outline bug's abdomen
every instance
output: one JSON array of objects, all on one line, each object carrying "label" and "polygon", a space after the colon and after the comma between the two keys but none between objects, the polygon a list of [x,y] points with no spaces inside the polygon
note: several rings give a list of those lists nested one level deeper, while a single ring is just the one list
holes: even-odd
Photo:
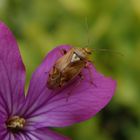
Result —
[{"label": "bug's abdomen", "polygon": [[77,77],[85,66],[85,62],[81,61],[79,62],[78,62],[71,64],[65,69],[62,71],[62,74],[61,83],[64,85],[68,82]]}]

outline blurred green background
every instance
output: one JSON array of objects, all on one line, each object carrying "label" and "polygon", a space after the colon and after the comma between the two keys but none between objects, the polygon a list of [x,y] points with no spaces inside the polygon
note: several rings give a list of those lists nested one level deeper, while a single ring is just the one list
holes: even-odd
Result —
[{"label": "blurred green background", "polygon": [[[59,132],[70,137],[74,140],[140,140],[140,63],[140,0],[0,0],[0,19],[6,23],[12,30],[18,41],[23,59],[27,69],[27,85],[28,85],[31,74],[41,62],[49,50],[50,50],[58,45],[65,44],[69,44],[74,46],[83,47],[87,42],[88,38],[90,39],[90,43],[89,47],[98,48],[105,48],[111,50],[116,50],[122,53],[125,56],[121,56],[114,53],[104,52],[94,52],[92,57],[97,69],[106,75],[111,76],[116,79],[118,84],[116,93],[109,105],[100,112],[92,119],[66,128],[56,129]],[[88,20],[88,32],[86,28],[85,16]]]}]

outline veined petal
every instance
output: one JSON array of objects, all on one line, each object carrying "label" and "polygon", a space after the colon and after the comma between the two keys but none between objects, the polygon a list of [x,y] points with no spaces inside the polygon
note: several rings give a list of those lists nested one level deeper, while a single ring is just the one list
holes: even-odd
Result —
[{"label": "veined petal", "polygon": [[[69,138],[61,135],[48,129],[49,128],[39,128],[41,129],[37,129],[32,131],[27,131],[20,133],[14,135],[14,139],[11,140],[70,140]],[[8,137],[11,135],[7,134],[7,138]],[[6,140],[10,140],[12,139],[8,139]]]},{"label": "veined petal", "polygon": [[32,140],[70,140],[70,139],[57,133],[50,130],[46,128],[43,128],[39,129],[32,131],[27,132],[26,135],[28,137]]},{"label": "veined petal", "polygon": [[33,74],[30,83],[28,93],[26,99],[26,104],[24,105],[24,109],[22,110],[22,114],[26,115],[26,116],[30,115],[33,111],[37,109],[44,104],[44,101],[46,104],[47,99],[49,99],[51,95],[52,91],[48,89],[46,83],[47,83],[48,73],[54,64],[57,59],[62,56],[62,49],[69,50],[70,47],[68,46],[61,46],[56,48],[47,55],[43,62],[37,69]]},{"label": "veined petal", "polygon": [[104,107],[106,106],[111,99],[114,94],[116,86],[116,82],[110,78],[108,78],[96,71],[95,67],[91,64],[89,62],[89,67],[82,70],[82,74],[84,79],[82,80],[78,77],[74,80],[67,86],[61,90],[51,91],[53,90],[48,90],[46,83],[47,77],[44,73],[51,68],[54,64],[56,60],[60,57],[60,49],[64,48],[69,49],[69,47],[67,46],[61,46],[51,51],[42,64],[37,70],[34,74],[31,83],[28,96],[28,107],[26,110],[25,115],[28,119],[27,120],[30,125],[30,126],[34,126],[34,128],[38,128],[48,126],[59,127],[71,125],[75,123],[83,121],[88,119],[92,117]]},{"label": "veined petal", "polygon": [[10,132],[9,134],[6,128],[4,120],[1,118],[0,119],[0,140],[10,140],[8,139],[12,140],[14,139],[10,139],[11,135]]},{"label": "veined petal", "polygon": [[24,92],[25,74],[25,68],[21,58],[17,43],[16,44],[16,40],[11,32],[8,28],[4,23],[0,22],[0,82],[1,80],[0,89],[0,98],[1,104],[5,106],[6,109],[8,114],[11,114],[16,112],[15,109],[17,110],[20,105],[20,104],[24,98]]},{"label": "veined petal", "polygon": [[33,140],[31,138],[24,133],[17,133],[19,134],[15,134],[15,140]]}]

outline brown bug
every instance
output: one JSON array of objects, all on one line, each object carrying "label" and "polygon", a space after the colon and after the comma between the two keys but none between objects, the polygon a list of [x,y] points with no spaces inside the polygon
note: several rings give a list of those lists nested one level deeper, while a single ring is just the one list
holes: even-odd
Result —
[{"label": "brown bug", "polygon": [[[104,51],[113,52],[123,55],[120,52],[108,50],[109,49],[92,49],[92,50],[88,48],[72,48],[68,51],[64,50],[63,49],[64,55],[58,59],[51,70],[50,69],[48,80],[47,79],[47,84],[48,88],[52,89],[56,89],[60,87],[64,87],[66,85],[73,79],[79,75],[81,78],[82,79],[83,79],[81,73],[81,72],[83,68],[87,68],[89,72],[91,79],[90,83],[96,86],[92,81],[93,81],[93,76],[91,72],[89,67],[88,66],[88,62],[90,62],[89,57],[92,52],[93,51],[97,50],[100,51]],[[85,20],[87,31],[88,33],[88,26],[87,17]],[[89,46],[90,42],[89,36],[88,34],[87,46]]]},{"label": "brown bug", "polygon": [[48,88],[53,89],[55,89],[63,87],[66,85],[73,79],[79,75],[81,78],[82,80],[83,78],[81,72],[83,68],[87,68],[89,72],[91,78],[90,82],[93,86],[97,87],[96,86],[93,82],[93,76],[91,72],[89,67],[88,66],[89,63],[87,62],[90,62],[89,57],[91,55],[92,51],[96,51],[95,50],[106,52],[104,51],[117,53],[121,55],[123,55],[119,52],[106,49],[92,49],[92,50],[88,48],[71,48],[70,50],[66,52],[67,51],[63,50],[64,54],[63,56],[58,59],[51,70],[50,69],[49,76],[47,82],[47,84]]},{"label": "brown bug", "polygon": [[82,69],[87,66],[87,62],[89,62],[89,55],[91,54],[91,50],[88,48],[71,48],[67,53],[64,49],[64,55],[62,57],[58,59],[51,70],[50,70],[48,79],[47,84],[48,88],[52,89],[56,89],[60,87],[64,87],[66,84],[77,76],[79,75],[80,77]]}]

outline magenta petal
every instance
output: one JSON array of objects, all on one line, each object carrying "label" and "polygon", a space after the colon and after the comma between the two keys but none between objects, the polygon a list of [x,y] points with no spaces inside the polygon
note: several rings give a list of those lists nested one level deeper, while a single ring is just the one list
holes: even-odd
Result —
[{"label": "magenta petal", "polygon": [[21,102],[24,98],[24,93],[25,73],[25,68],[22,61],[18,47],[18,46],[15,39],[13,35],[6,25],[4,23],[0,22],[0,82],[1,80],[0,89],[0,99],[1,103],[0,104],[5,108],[6,108],[8,114],[10,114],[15,113],[19,106]]},{"label": "magenta petal", "polygon": [[70,140],[70,139],[61,135],[50,130],[46,128],[43,128],[39,129],[32,131],[26,133],[26,137],[27,136],[32,140]]},{"label": "magenta petal", "polygon": [[31,140],[29,137],[22,133],[18,133],[20,134],[15,134],[15,139],[13,140]]},{"label": "magenta petal", "polygon": [[1,117],[0,115],[0,140],[15,140],[14,137],[15,136],[11,133],[9,133],[5,125],[5,122]]},{"label": "magenta petal", "polygon": [[42,106],[47,100],[52,91],[47,88],[46,84],[48,76],[48,73],[49,71],[52,67],[57,59],[62,56],[61,50],[62,48],[67,50],[71,47],[65,46],[61,46],[61,48],[59,47],[56,48],[47,55],[43,62],[37,69],[33,74],[31,79],[29,88],[28,93],[26,99],[26,105],[24,105],[24,109],[22,111],[24,115],[26,115],[31,114],[34,110],[40,106]]},{"label": "magenta petal", "polygon": [[[94,66],[92,64],[88,65],[91,72],[90,74],[88,69],[83,69],[82,74],[85,80],[81,80],[80,84],[78,86],[77,83],[80,79],[78,79],[78,78],[65,88],[60,91],[61,90],[59,90],[55,92],[47,89],[46,82],[47,78],[47,74],[45,74],[60,56],[61,56],[60,49],[65,48],[69,49],[69,47],[67,46],[61,46],[51,51],[42,64],[37,70],[34,74],[32,79],[31,82],[29,91],[27,99],[28,99],[28,104],[27,108],[24,113],[26,117],[27,115],[28,117],[28,122],[30,126],[34,126],[37,128],[45,126],[50,126],[59,127],[71,125],[71,124],[86,120],[92,117],[104,107],[106,106],[111,99],[114,94],[116,86],[116,82],[110,78],[105,77],[101,74],[95,70]],[[92,80],[94,84],[91,84],[91,74],[93,75],[94,79]]]},{"label": "magenta petal", "polygon": [[[106,106],[111,99],[114,94],[116,86],[116,82],[111,79],[112,78],[107,78],[102,75],[96,71],[94,67],[90,64],[90,68],[92,71],[93,76],[94,74],[94,84],[97,86],[94,86],[89,82],[90,78],[90,76],[86,70],[83,71],[83,75],[88,77],[80,83],[80,86],[78,86],[74,89],[72,88],[76,85],[71,85],[71,89],[67,89],[63,90],[60,94],[56,96],[48,102],[48,106],[46,107],[48,110],[46,114],[49,126],[56,126],[58,127],[70,125],[74,123],[80,122],[88,119],[92,117],[103,108]],[[67,93],[68,95],[70,90],[72,89],[71,95],[68,97],[68,101],[67,102],[65,97]]]},{"label": "magenta petal", "polygon": [[4,119],[1,115],[0,113],[0,140],[3,140],[4,138],[7,134],[7,130],[5,128],[4,122],[5,123]]}]

